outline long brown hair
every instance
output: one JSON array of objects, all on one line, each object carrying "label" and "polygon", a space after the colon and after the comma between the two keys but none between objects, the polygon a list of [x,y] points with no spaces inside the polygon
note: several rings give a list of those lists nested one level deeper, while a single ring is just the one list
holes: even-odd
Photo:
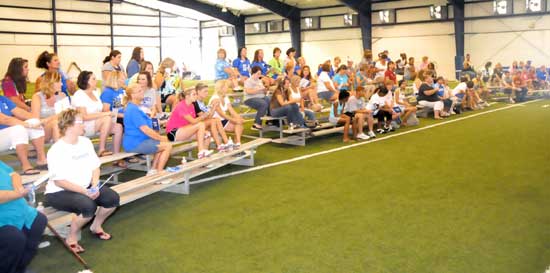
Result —
[{"label": "long brown hair", "polygon": [[[141,54],[142,48],[140,47],[135,47],[132,52],[132,56],[131,59],[133,59],[137,61],[139,63],[144,60],[141,59]],[[115,56],[116,58],[116,55]]]},{"label": "long brown hair", "polygon": [[26,87],[27,76],[23,74],[24,65],[28,63],[28,60],[18,57],[14,58],[12,58],[8,66],[7,73],[6,71],[5,77],[10,77],[11,79],[15,84],[17,90],[20,94],[24,94],[26,92],[27,86]]}]

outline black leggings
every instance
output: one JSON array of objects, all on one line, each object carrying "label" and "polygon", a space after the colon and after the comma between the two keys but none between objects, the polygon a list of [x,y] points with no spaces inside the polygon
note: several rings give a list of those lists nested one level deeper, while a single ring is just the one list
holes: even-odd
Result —
[{"label": "black leggings", "polygon": [[47,222],[47,218],[39,212],[36,217],[30,229],[24,227],[20,230],[13,226],[4,226],[0,228],[0,272],[5,273],[24,273],[27,267],[36,253],[39,243]]},{"label": "black leggings", "polygon": [[83,194],[65,190],[53,193],[46,194],[45,198],[46,204],[58,210],[70,212],[80,215],[85,218],[89,218],[94,216],[98,206],[106,208],[113,208],[119,206],[120,198],[118,194],[107,186],[100,188],[100,195],[94,200]]},{"label": "black leggings", "polygon": [[392,116],[391,112],[383,110],[379,110],[377,114],[373,117],[376,117],[378,119],[378,123],[381,124],[383,124],[385,119],[388,121],[390,121],[392,120]]}]

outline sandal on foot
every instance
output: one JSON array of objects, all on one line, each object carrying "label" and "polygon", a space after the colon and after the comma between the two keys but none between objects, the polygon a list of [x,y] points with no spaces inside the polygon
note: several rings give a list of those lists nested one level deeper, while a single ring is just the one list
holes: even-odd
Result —
[{"label": "sandal on foot", "polygon": [[67,242],[67,244],[70,248],[72,252],[77,253],[77,254],[85,252],[85,249],[80,246],[80,245],[76,243],[72,244],[68,244]]},{"label": "sandal on foot", "polygon": [[126,162],[124,161],[126,160],[118,160],[120,161],[115,161],[117,162],[113,163],[113,166],[125,169],[129,167],[128,166]]},{"label": "sandal on foot", "polygon": [[[92,230],[90,230],[92,235],[98,239],[103,240],[111,240],[112,238],[113,237],[109,234],[105,232],[96,232]],[[108,238],[105,237],[108,236]]]},{"label": "sandal on foot", "polygon": [[23,176],[27,176],[40,174],[40,171],[34,168],[32,168],[24,170],[21,174]]},{"label": "sandal on foot", "polygon": [[98,154],[98,157],[101,157],[113,155],[113,152],[106,150],[102,150],[104,151],[100,151]]},{"label": "sandal on foot", "polygon": [[138,157],[134,156],[134,157],[127,158],[124,160],[128,163],[139,163],[139,161],[140,161]]},{"label": "sandal on foot", "polygon": [[48,170],[48,165],[46,164],[37,164],[35,167],[36,170]]}]

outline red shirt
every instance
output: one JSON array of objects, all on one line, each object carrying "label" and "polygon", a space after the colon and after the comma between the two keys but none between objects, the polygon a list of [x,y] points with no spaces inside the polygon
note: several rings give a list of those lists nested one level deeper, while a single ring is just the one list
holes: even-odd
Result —
[{"label": "red shirt", "polygon": [[385,73],[385,77],[388,78],[393,81],[397,84],[396,74],[392,71],[389,68]]},{"label": "red shirt", "polygon": [[25,101],[24,95],[19,93],[16,88],[15,82],[8,76],[6,76],[2,81],[2,89],[4,93],[4,96],[9,97],[18,97],[22,102],[26,102]]}]

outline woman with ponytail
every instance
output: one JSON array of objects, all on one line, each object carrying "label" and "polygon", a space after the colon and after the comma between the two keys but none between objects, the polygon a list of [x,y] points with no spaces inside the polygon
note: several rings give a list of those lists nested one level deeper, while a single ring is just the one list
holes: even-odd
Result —
[{"label": "woman with ponytail", "polygon": [[62,82],[61,91],[68,97],[76,91],[76,86],[74,82],[68,80],[67,75],[61,70],[60,66],[60,62],[59,58],[57,54],[52,52],[44,51],[38,57],[36,63],[36,68],[41,68],[46,71],[36,79],[35,87],[39,87],[44,75],[48,71],[52,72],[55,71],[59,73],[61,77],[61,84]]}]

